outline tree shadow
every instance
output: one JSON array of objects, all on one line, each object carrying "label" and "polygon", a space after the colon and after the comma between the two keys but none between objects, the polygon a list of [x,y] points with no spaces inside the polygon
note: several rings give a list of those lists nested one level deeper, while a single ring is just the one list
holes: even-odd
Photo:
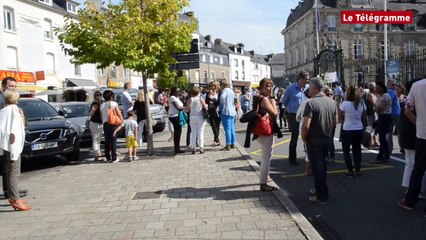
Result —
[{"label": "tree shadow", "polygon": [[243,161],[247,160],[243,157],[245,156],[234,156],[236,157],[232,156],[234,157],[222,158],[215,161],[217,162],[221,162],[236,161]]},{"label": "tree shadow", "polygon": [[255,172],[255,168],[254,170],[252,166],[244,166],[242,167],[236,167],[230,168],[230,170],[235,171],[240,171],[251,172]]},{"label": "tree shadow", "polygon": [[272,201],[276,202],[275,195],[271,192],[263,192],[258,189],[259,184],[258,183],[254,184],[245,184],[225,186],[220,187],[200,188],[189,187],[175,188],[160,191],[169,198],[177,198],[191,200],[216,200],[220,201],[227,200],[250,199],[248,198],[260,199],[266,202],[264,204],[265,206],[271,203],[267,201]]}]

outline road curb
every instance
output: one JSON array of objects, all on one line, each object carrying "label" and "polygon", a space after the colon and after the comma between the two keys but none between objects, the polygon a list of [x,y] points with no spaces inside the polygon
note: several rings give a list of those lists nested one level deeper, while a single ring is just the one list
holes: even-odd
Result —
[{"label": "road curb", "polygon": [[[287,210],[296,223],[300,230],[305,235],[307,239],[312,240],[324,240],[312,225],[299,210],[295,204],[288,198],[282,189],[277,190],[279,191],[273,191],[274,195],[277,197],[280,202]],[[236,148],[240,153],[243,157],[251,166],[256,172],[259,176],[259,169],[260,167],[255,160],[251,158],[251,157],[243,147],[237,142],[235,145]]]}]

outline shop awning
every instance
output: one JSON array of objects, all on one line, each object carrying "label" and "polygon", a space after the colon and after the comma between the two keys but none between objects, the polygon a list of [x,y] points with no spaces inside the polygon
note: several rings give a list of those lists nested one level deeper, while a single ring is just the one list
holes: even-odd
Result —
[{"label": "shop awning", "polygon": [[259,83],[257,82],[255,83],[251,83],[250,87],[255,88],[259,87]]},{"label": "shop awning", "polygon": [[47,89],[46,87],[43,87],[35,85],[17,85],[17,88],[22,90],[34,92],[43,91]]},{"label": "shop awning", "polygon": [[252,82],[246,81],[232,81],[232,85],[235,87],[250,87],[250,83]]},{"label": "shop awning", "polygon": [[85,79],[79,79],[67,78],[65,79],[67,83],[67,87],[88,87],[95,88],[99,87],[94,81]]}]

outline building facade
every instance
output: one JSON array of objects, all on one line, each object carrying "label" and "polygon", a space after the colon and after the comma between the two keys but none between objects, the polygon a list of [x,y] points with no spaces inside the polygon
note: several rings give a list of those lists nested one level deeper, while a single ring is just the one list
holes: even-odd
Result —
[{"label": "building facade", "polygon": [[[346,84],[362,84],[383,78],[384,32],[384,25],[340,24],[340,10],[378,10],[383,9],[383,1],[359,0],[317,0],[319,16],[317,18],[315,0],[303,0],[291,12],[287,20],[287,25],[281,32],[284,37],[285,46],[286,76],[293,81],[300,71],[305,70],[314,74],[317,67],[319,75],[338,70],[338,78]],[[402,73],[398,80],[406,81],[416,77],[423,77],[425,70],[410,66],[407,56],[413,56],[426,49],[426,30],[426,4],[419,4],[420,1],[400,1],[388,2],[388,10],[413,10],[415,21],[412,25],[388,25],[388,49],[389,59],[397,59]],[[318,65],[314,66],[318,53],[329,49],[331,54],[326,54],[318,60]],[[319,33],[319,50],[317,46],[316,29]]]},{"label": "building facade", "polygon": [[0,33],[0,69],[1,77],[10,76],[15,76],[18,80],[18,86],[25,85],[27,90],[31,90],[38,91],[48,86],[61,87],[65,87],[67,83],[67,79],[78,79],[96,82],[96,66],[92,64],[77,65],[72,63],[70,57],[65,55],[60,46],[57,38],[54,34],[54,28],[61,28],[64,24],[64,16],[67,14],[75,17],[80,4],[71,0],[1,0],[0,7],[3,12],[3,18],[0,19],[2,30]]},{"label": "building facade", "polygon": [[287,86],[287,82],[285,80],[285,54],[283,53],[278,53],[274,54],[268,55],[269,60],[268,63],[269,67],[270,65],[271,73],[271,78],[274,82],[274,84],[279,86],[281,87],[285,87]]}]

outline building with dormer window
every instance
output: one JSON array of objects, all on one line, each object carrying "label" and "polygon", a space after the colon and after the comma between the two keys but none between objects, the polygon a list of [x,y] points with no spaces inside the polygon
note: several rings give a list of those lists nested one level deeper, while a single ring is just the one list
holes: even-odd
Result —
[{"label": "building with dormer window", "polygon": [[65,14],[76,16],[79,5],[77,2],[70,0],[2,0],[0,3],[0,8],[3,12],[3,18],[1,18],[0,45],[0,50],[2,53],[0,59],[0,78],[7,76],[14,76],[18,81],[18,85],[28,90],[39,90],[48,87],[46,86],[64,87],[69,79],[79,79],[89,81],[94,84],[96,81],[96,69],[95,65],[91,64],[78,65],[71,63],[71,58],[65,55],[60,47],[59,42],[53,32],[54,28],[63,26]]}]

